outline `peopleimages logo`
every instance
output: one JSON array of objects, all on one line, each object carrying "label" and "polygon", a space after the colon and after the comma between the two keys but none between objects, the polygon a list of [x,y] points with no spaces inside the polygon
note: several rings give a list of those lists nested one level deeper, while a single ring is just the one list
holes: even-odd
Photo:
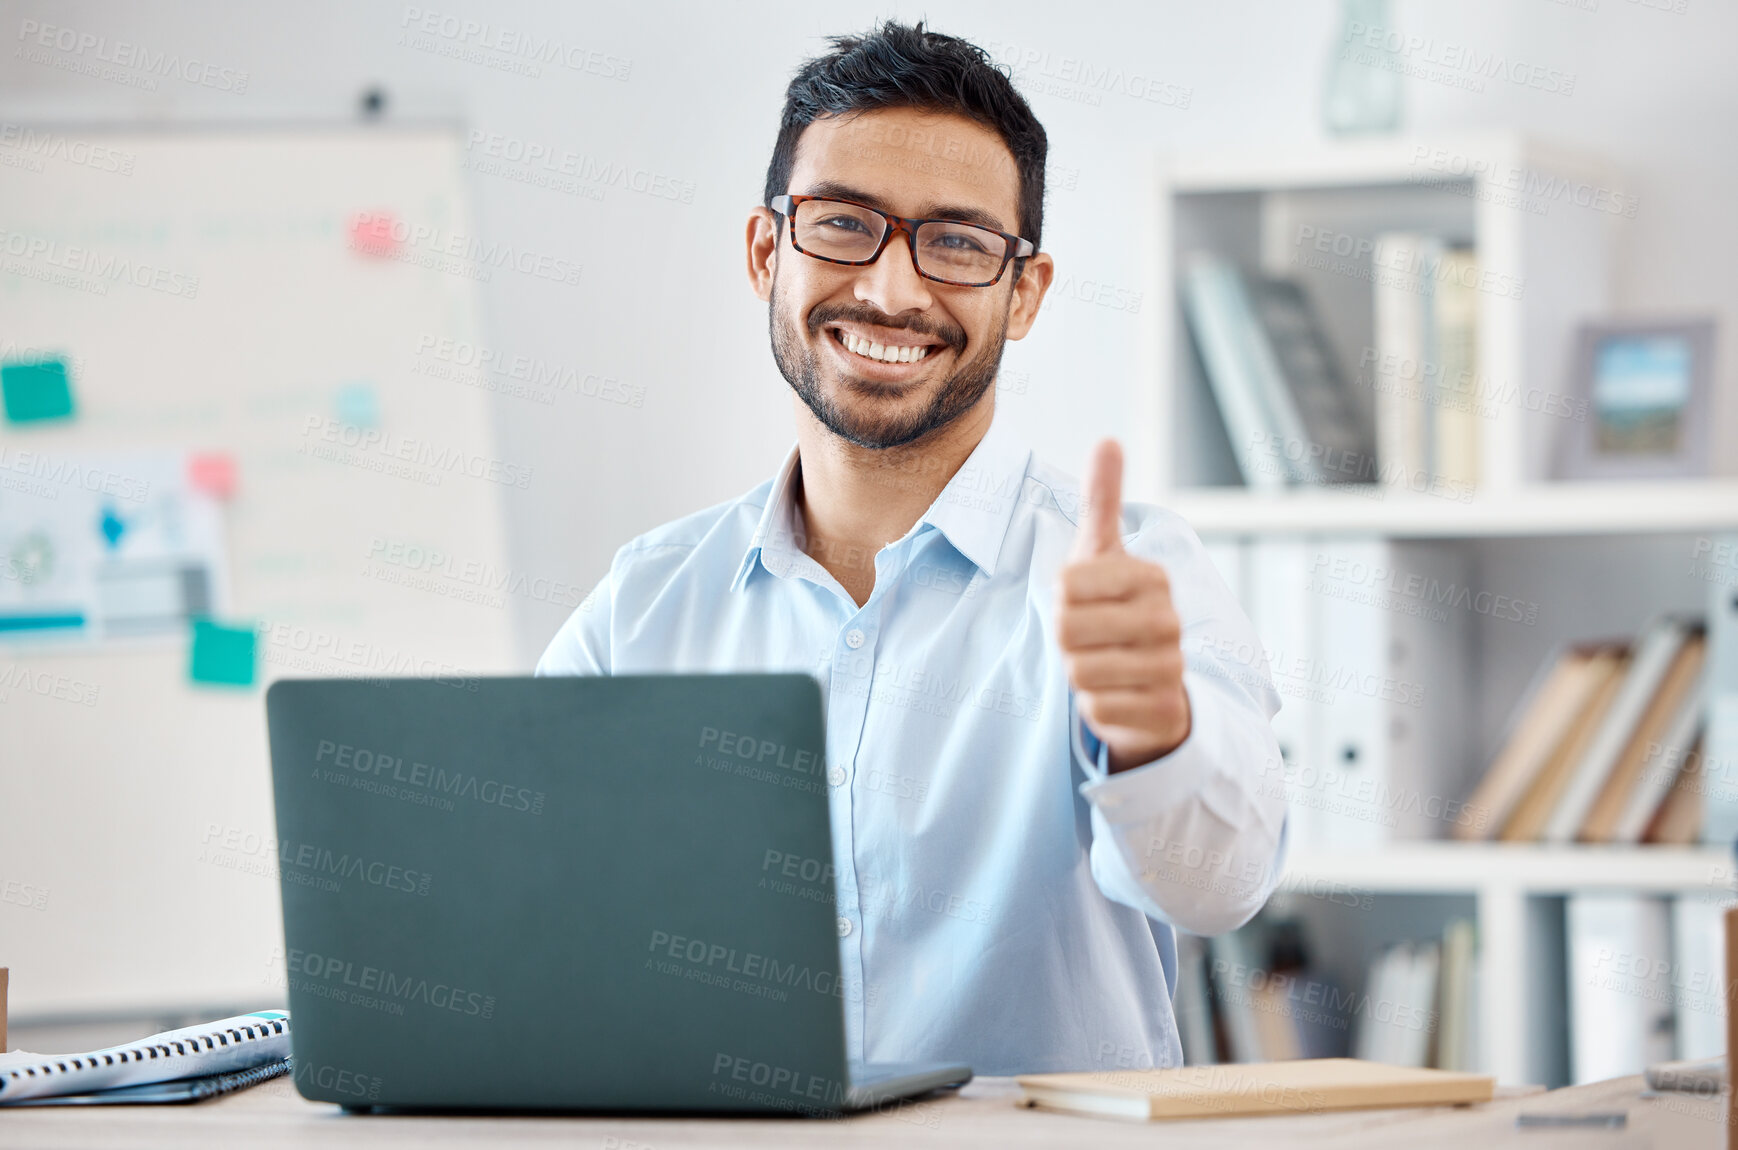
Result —
[{"label": "peopleimages logo", "polygon": [[404,1003],[418,1002],[431,1007],[486,1019],[492,1018],[496,1000],[494,996],[472,991],[444,982],[411,975],[401,975],[389,970],[355,963],[347,959],[290,948],[287,953],[287,969],[291,975],[299,974],[318,980],[334,989],[344,987]]},{"label": "peopleimages logo", "polygon": [[545,794],[461,771],[448,769],[330,740],[319,740],[315,763],[328,763],[378,781],[388,781],[426,790],[432,794],[466,798],[512,810],[542,814]]}]

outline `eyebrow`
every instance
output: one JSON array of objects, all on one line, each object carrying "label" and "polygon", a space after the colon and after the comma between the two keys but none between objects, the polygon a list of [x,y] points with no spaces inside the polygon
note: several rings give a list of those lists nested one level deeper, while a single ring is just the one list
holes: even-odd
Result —
[{"label": "eyebrow", "polygon": [[[947,220],[977,225],[1000,233],[1006,230],[999,217],[982,209],[967,206],[932,204],[924,209],[917,218]],[[836,181],[822,180],[811,185],[810,195],[850,200],[896,215],[881,197]]]}]

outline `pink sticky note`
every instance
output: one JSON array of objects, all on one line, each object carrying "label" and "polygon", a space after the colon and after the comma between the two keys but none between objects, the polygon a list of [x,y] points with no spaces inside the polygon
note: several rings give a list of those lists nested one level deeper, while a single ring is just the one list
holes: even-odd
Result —
[{"label": "pink sticky note", "polygon": [[366,255],[382,257],[394,255],[399,245],[395,233],[399,225],[395,214],[388,211],[369,211],[357,214],[351,221],[349,232],[349,242],[352,249]]},{"label": "pink sticky note", "polygon": [[237,470],[234,456],[221,452],[193,454],[189,463],[189,481],[195,489],[205,492],[218,499],[227,500],[233,495],[236,484]]}]

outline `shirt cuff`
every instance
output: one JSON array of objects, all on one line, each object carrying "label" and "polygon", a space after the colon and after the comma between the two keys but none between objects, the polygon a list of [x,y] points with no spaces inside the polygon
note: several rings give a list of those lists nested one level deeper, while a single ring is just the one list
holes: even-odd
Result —
[{"label": "shirt cuff", "polygon": [[1108,745],[1093,735],[1079,716],[1075,695],[1070,691],[1070,722],[1075,761],[1087,778],[1078,791],[1110,821],[1120,823],[1149,818],[1174,805],[1179,795],[1203,788],[1212,771],[1210,752],[1213,712],[1218,700],[1208,702],[1205,716],[1199,704],[1212,698],[1210,689],[1195,684],[1193,671],[1184,671],[1184,685],[1190,699],[1191,732],[1179,746],[1152,761],[1114,774],[1110,773]]}]

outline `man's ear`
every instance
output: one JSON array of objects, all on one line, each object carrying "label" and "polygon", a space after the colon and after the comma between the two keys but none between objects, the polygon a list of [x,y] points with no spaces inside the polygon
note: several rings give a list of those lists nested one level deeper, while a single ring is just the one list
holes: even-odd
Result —
[{"label": "man's ear", "polygon": [[751,212],[747,220],[746,241],[747,268],[752,290],[763,303],[770,300],[776,264],[780,229],[774,213],[766,207],[756,207]]},{"label": "man's ear", "polygon": [[1044,297],[1054,277],[1054,262],[1047,252],[1039,252],[1026,260],[1023,272],[1013,286],[1009,312],[1006,339],[1021,340],[1031,329],[1035,322]]}]

